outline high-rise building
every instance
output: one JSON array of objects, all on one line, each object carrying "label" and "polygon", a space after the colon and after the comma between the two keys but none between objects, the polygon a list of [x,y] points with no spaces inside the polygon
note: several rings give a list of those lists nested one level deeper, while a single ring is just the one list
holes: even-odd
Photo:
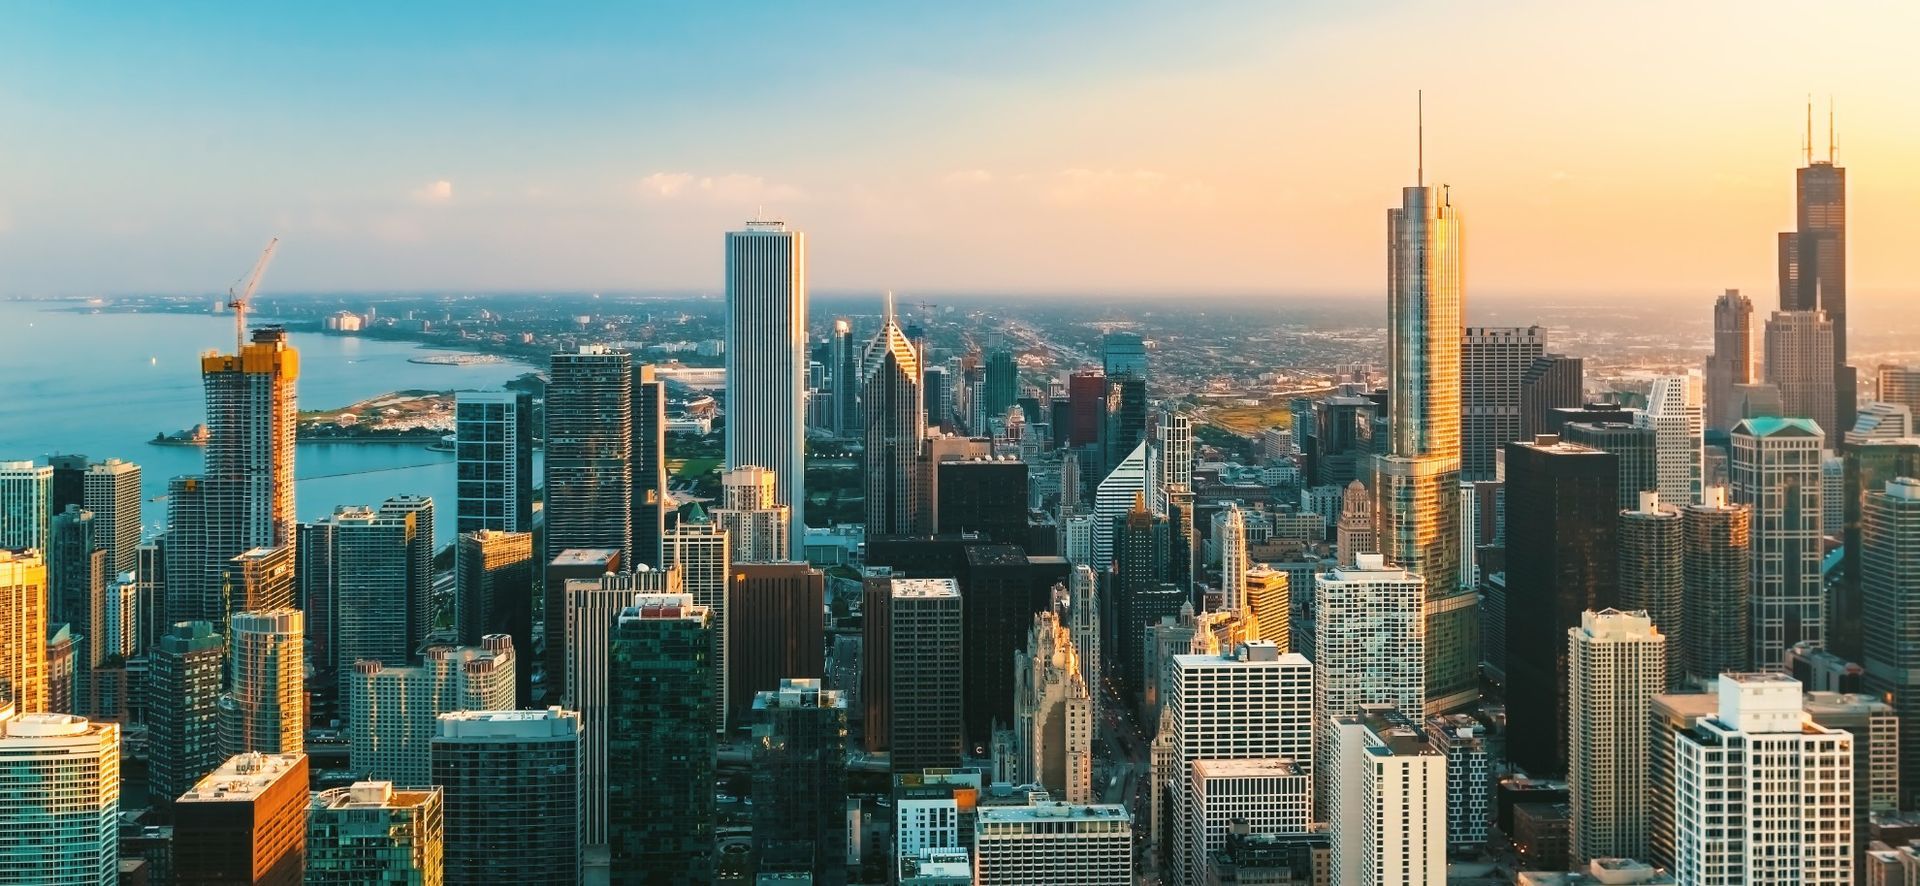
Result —
[{"label": "high-rise building", "polygon": [[893,579],[887,608],[888,630],[889,721],[887,731],[893,772],[903,772],[958,765],[964,752],[963,691],[963,603],[959,584],[951,579]]},{"label": "high-rise building", "polygon": [[114,884],[120,877],[119,837],[121,728],[115,723],[91,723],[83,717],[53,713],[26,713],[0,719],[0,882],[27,884]]},{"label": "high-rise building", "polygon": [[705,609],[713,627],[706,635],[712,645],[708,658],[708,672],[715,684],[710,696],[716,706],[715,728],[726,732],[729,724],[727,705],[732,662],[727,597],[732,559],[728,533],[695,503],[681,518],[677,526],[662,539],[662,568],[679,571],[682,591],[692,597],[695,604]]},{"label": "high-rise building", "polygon": [[303,666],[303,614],[297,610],[281,609],[258,612],[236,613],[229,621],[228,664],[228,692],[219,700],[221,752],[229,757],[253,751],[266,754],[302,754],[307,713]]},{"label": "high-rise building", "polygon": [[1649,824],[1646,812],[1647,714],[1650,698],[1666,690],[1666,637],[1644,612],[1584,611],[1581,625],[1567,632],[1569,670],[1567,675],[1571,717],[1568,781],[1572,831],[1571,853],[1576,866],[1598,858],[1644,858],[1649,851]]},{"label": "high-rise building", "polygon": [[890,297],[885,322],[867,346],[862,362],[865,371],[861,399],[864,421],[865,525],[868,536],[912,534],[922,518],[918,479],[920,453],[925,430],[919,354],[895,320]]},{"label": "high-rise building", "polygon": [[937,534],[975,533],[986,543],[1028,547],[1028,517],[1029,465],[1009,457],[947,461],[934,465],[937,504],[932,515],[932,528]]},{"label": "high-rise building", "polygon": [[1075,449],[1093,447],[1094,464],[1082,464],[1083,473],[1096,483],[1104,474],[1099,470],[1101,434],[1104,428],[1106,381],[1104,371],[1089,368],[1076,371],[1069,376],[1068,386],[1071,420],[1066,438]]},{"label": "high-rise building", "polygon": [[1109,372],[1105,378],[1106,386],[1101,429],[1102,465],[1110,471],[1138,447],[1143,447],[1146,442],[1146,420],[1147,414],[1146,381],[1144,374],[1123,373],[1117,374]]},{"label": "high-rise building", "polygon": [[976,825],[974,882],[980,886],[1013,886],[1030,883],[1069,883],[1081,886],[1126,886],[1133,883],[1133,822],[1124,805],[1077,805],[1048,801],[1019,806],[991,806],[980,808]]},{"label": "high-rise building", "polygon": [[1639,415],[1640,424],[1654,430],[1658,488],[1664,500],[1677,505],[1698,501],[1704,484],[1704,405],[1703,382],[1699,375],[1657,376],[1650,391],[1647,409]]},{"label": "high-rise building", "polygon": [[456,533],[490,530],[506,532],[531,532],[534,527],[532,512],[534,415],[531,394],[518,391],[460,391],[455,394]]},{"label": "high-rise building", "polygon": [[1847,343],[1846,194],[1845,170],[1834,163],[1831,119],[1829,155],[1825,161],[1814,160],[1812,127],[1810,119],[1806,139],[1806,165],[1796,171],[1796,230],[1779,234],[1780,310],[1825,312],[1833,324],[1832,378],[1837,424],[1823,424],[1822,428],[1851,427],[1856,385],[1853,369],[1846,365],[1849,354]]},{"label": "high-rise building", "polygon": [[983,391],[985,413],[990,416],[1001,417],[1013,406],[1019,390],[1018,364],[1014,353],[1003,340],[990,343],[985,356],[985,371]]},{"label": "high-rise building", "polygon": [[[569,699],[574,649],[570,644],[572,636],[568,620],[573,605],[569,598],[569,589],[574,581],[585,581],[587,588],[598,589],[605,576],[620,573],[622,562],[616,549],[570,549],[562,551],[545,564],[542,582],[544,635],[567,638],[567,643],[546,642],[543,658],[546,699]],[[619,610],[617,605],[607,616],[608,625]],[[566,704],[569,709],[579,710],[574,705]]]},{"label": "high-rise building", "polygon": [[1461,481],[1487,481],[1495,479],[1497,459],[1505,444],[1521,438],[1520,390],[1522,377],[1535,359],[1544,356],[1548,337],[1543,327],[1470,327],[1465,330],[1461,350],[1462,424]]},{"label": "high-rise building", "polygon": [[[198,571],[184,560],[169,558],[169,584],[178,574],[183,580],[182,593],[197,589],[204,618],[223,630],[231,614],[291,606],[291,587],[267,586],[247,595],[228,588],[229,562],[260,549],[289,548],[294,544],[295,504],[294,465],[298,355],[282,327],[256,327],[237,354],[204,353],[200,362],[206,397],[207,436],[202,501],[205,560]],[[286,552],[290,574],[292,550]]]},{"label": "high-rise building", "polygon": [[1681,884],[1788,882],[1837,885],[1853,883],[1853,759],[1856,737],[1817,725],[1802,711],[1801,684],[1781,673],[1721,674],[1718,684],[1718,709],[1675,735],[1675,877]]},{"label": "high-rise building", "polygon": [[1920,415],[1920,366],[1906,366],[1891,364],[1882,364],[1876,369],[1875,401],[1905,406],[1909,415]]},{"label": "high-rise building", "polygon": [[1356,479],[1349,483],[1342,494],[1340,515],[1337,526],[1336,551],[1341,565],[1354,565],[1357,555],[1379,553],[1373,499],[1363,483]]},{"label": "high-rise building", "polygon": [[1246,603],[1246,573],[1251,564],[1248,554],[1247,528],[1243,515],[1236,504],[1228,503],[1224,509],[1219,535],[1219,545],[1221,557],[1221,584],[1222,596],[1221,609],[1228,612],[1239,612]]},{"label": "high-rise building", "polygon": [[516,699],[521,703],[530,702],[534,644],[532,636],[534,592],[533,533],[484,529],[462,533],[456,538],[454,619],[457,643],[468,646],[479,645],[488,634],[502,634],[511,638],[516,672]]},{"label": "high-rise building", "polygon": [[1093,706],[1097,714],[1099,709],[1104,678],[1102,616],[1100,594],[1096,577],[1090,568],[1077,564],[1072,566],[1066,582],[1067,617],[1072,641],[1077,651],[1084,681],[1094,693]]},{"label": "high-rise building", "polygon": [[198,621],[173,624],[148,653],[147,709],[149,794],[157,805],[169,804],[227,758],[221,752],[219,737],[219,704],[225,645],[209,623]]},{"label": "high-rise building", "polygon": [[309,789],[309,761],[304,753],[274,754],[250,753],[232,756],[178,797],[173,807],[173,861],[175,882],[205,884],[260,884],[264,886],[295,886],[302,883],[306,866]]},{"label": "high-rise building", "polygon": [[1264,834],[1296,834],[1308,831],[1312,807],[1312,788],[1305,767],[1289,759],[1257,759],[1235,760],[1201,759],[1193,762],[1190,788],[1191,808],[1187,831],[1192,836],[1187,867],[1203,883],[1212,883],[1213,858],[1221,851],[1236,826]]},{"label": "high-rise building", "polygon": [[1118,529],[1112,564],[1102,581],[1101,602],[1105,608],[1100,620],[1106,632],[1104,671],[1125,700],[1149,686],[1151,675],[1144,668],[1142,639],[1146,625],[1158,622],[1162,616],[1177,613],[1183,605],[1191,607],[1189,595],[1165,580],[1170,536],[1168,522],[1147,511],[1141,495]]},{"label": "high-rise building", "polygon": [[1536,777],[1556,777],[1566,772],[1569,722],[1565,630],[1579,626],[1582,612],[1614,608],[1617,604],[1618,458],[1609,453],[1543,436],[1531,442],[1508,444],[1505,455],[1507,527],[1506,568],[1506,674],[1508,679],[1510,760]]},{"label": "high-rise building", "polygon": [[418,883],[422,886],[439,886],[444,883],[444,810],[442,789],[436,785],[418,789],[397,789],[391,782],[362,780],[343,788],[334,788],[314,793],[308,812],[306,884]]},{"label": "high-rise building", "polygon": [[1447,758],[1432,748],[1410,719],[1389,705],[1366,705],[1351,713],[1335,715],[1337,788],[1328,814],[1333,846],[1330,882],[1370,886],[1410,883],[1439,884],[1446,879],[1447,818],[1444,807],[1447,795]]},{"label": "high-rise building", "polygon": [[20,550],[43,550],[47,549],[52,513],[52,491],[53,467],[27,461],[0,462],[0,548]]},{"label": "high-rise building", "polygon": [[389,667],[376,660],[360,660],[342,678],[348,702],[351,768],[357,775],[410,787],[431,784],[430,746],[440,714],[462,711],[511,710],[515,703],[515,661],[517,651],[506,634],[485,635],[480,646],[428,646],[420,665]]},{"label": "high-rise building", "polygon": [[1164,511],[1168,506],[1167,493],[1176,486],[1192,487],[1194,457],[1192,419],[1188,414],[1172,409],[1161,412],[1157,429],[1157,440],[1159,452],[1158,507]]},{"label": "high-rise building", "polygon": [[1729,430],[1744,416],[1739,413],[1737,387],[1759,382],[1757,362],[1753,346],[1752,301],[1735,289],[1729,289],[1716,300],[1714,307],[1714,347],[1706,362],[1705,398],[1707,427],[1721,431]]},{"label": "high-rise building", "polygon": [[840,884],[846,881],[848,836],[846,763],[848,718],[847,698],[839,691],[823,690],[816,679],[786,679],[774,690],[759,692],[752,704],[753,736],[753,837],[760,873],[808,873],[816,884]]},{"label": "high-rise building", "polygon": [[1858,694],[1807,690],[1803,695],[1803,709],[1816,725],[1853,735],[1853,836],[1856,862],[1872,840],[1872,824],[1875,813],[1890,817],[1898,809],[1900,776],[1900,743],[1898,718],[1892,706],[1882,699]]},{"label": "high-rise building", "polygon": [[1753,582],[1748,578],[1753,559],[1748,549],[1752,543],[1753,507],[1728,503],[1726,486],[1709,486],[1699,503],[1680,508],[1681,574],[1680,646],[1688,680],[1708,684],[1726,673],[1740,673],[1751,668],[1753,627],[1752,616]]},{"label": "high-rise building", "polygon": [[[325,630],[330,654],[343,669],[362,659],[402,666],[414,658],[425,637],[430,623],[431,500],[423,500],[425,511],[418,510],[412,499],[390,499],[379,508],[340,506],[325,522],[332,526],[333,558],[330,569],[333,585],[331,603],[321,608],[328,614]],[[313,538],[317,531],[310,530],[302,534]]]},{"label": "high-rise building", "polygon": [[791,516],[786,508],[777,504],[774,495],[776,479],[772,471],[747,464],[722,473],[723,507],[710,512],[730,536],[732,556],[734,563],[759,563],[782,562],[791,559]]},{"label": "high-rise building", "polygon": [[1320,809],[1331,809],[1332,794],[1341,789],[1334,778],[1338,741],[1333,719],[1367,704],[1388,704],[1404,711],[1424,711],[1425,667],[1424,605],[1427,595],[1423,576],[1386,566],[1379,554],[1361,554],[1353,567],[1338,567],[1314,578],[1315,642],[1314,676],[1316,771],[1322,774],[1315,782]]},{"label": "high-rise building", "polygon": [[1094,727],[1092,699],[1071,634],[1053,611],[1036,613],[1023,658],[1016,658],[1013,727],[1015,743],[1014,783],[1037,784],[1070,803],[1085,803],[1092,798],[1092,747]]},{"label": "high-rise building", "polygon": [[553,354],[544,407],[544,517],[546,562],[568,549],[610,549],[620,552],[622,562],[634,563],[631,512],[634,492],[632,470],[633,417],[632,370],[628,352],[601,345],[581,345],[576,351]]},{"label": "high-rise building", "polygon": [[[1655,864],[1672,870],[1675,864],[1675,843],[1677,832],[1676,790],[1677,786],[1676,734],[1691,731],[1699,720],[1713,715],[1718,707],[1718,697],[1712,693],[1690,692],[1682,694],[1657,694],[1649,700],[1649,734],[1647,742],[1646,793],[1650,848],[1649,859]],[[1717,686],[1717,674],[1710,682]]]},{"label": "high-rise building", "polygon": [[1469,714],[1453,714],[1430,717],[1425,725],[1429,744],[1446,758],[1446,805],[1448,843],[1455,850],[1473,850],[1485,845],[1490,817],[1489,757],[1485,739],[1486,727]]},{"label": "high-rise building", "polygon": [[[609,717],[609,695],[612,685],[609,654],[611,633],[616,621],[638,596],[682,596],[681,570],[642,570],[620,573],[608,573],[595,580],[570,579],[564,587],[562,650],[565,661],[559,674],[562,707],[580,713],[583,748],[583,841],[589,846],[603,846],[607,843],[608,799],[607,787],[608,741],[613,731]],[[557,673],[548,671],[550,681]]]},{"label": "high-rise building", "polygon": [[0,686],[18,713],[35,713],[49,710],[47,645],[48,631],[47,611],[46,564],[38,551],[11,551],[0,546]]},{"label": "high-rise building", "polygon": [[1579,409],[1584,403],[1584,359],[1560,354],[1547,354],[1534,360],[1522,377],[1520,395],[1522,423],[1520,440],[1529,440],[1541,434],[1557,433],[1563,421],[1558,419],[1558,410]]},{"label": "high-rise building", "polygon": [[1196,761],[1286,758],[1310,769],[1313,744],[1313,665],[1299,654],[1284,654],[1271,642],[1245,643],[1217,655],[1194,654],[1172,656],[1166,719],[1168,754],[1156,762],[1152,776],[1162,794],[1161,803],[1151,805],[1154,833],[1168,835],[1163,842],[1172,863],[1175,884],[1199,884],[1201,872],[1191,871],[1192,845],[1199,836],[1192,833],[1192,768]]},{"label": "high-rise building", "polygon": [[1618,468],[1618,508],[1624,510],[1636,507],[1642,492],[1658,489],[1658,461],[1657,438],[1653,428],[1613,422],[1568,422],[1561,426],[1560,437],[1563,441],[1608,452],[1616,456]]},{"label": "high-rise building", "polygon": [[607,842],[615,884],[708,882],[712,875],[715,809],[713,772],[717,720],[709,634],[716,629],[704,607],[688,595],[637,595],[613,627],[608,655]]},{"label": "high-rise building", "polygon": [[50,712],[69,713],[76,709],[76,702],[84,700],[84,693],[76,693],[78,681],[77,661],[80,657],[79,640],[71,625],[61,623],[51,627],[45,642],[45,709]]},{"label": "high-rise building", "polygon": [[[828,374],[833,401],[833,420],[830,427],[837,437],[847,438],[857,436],[862,430],[858,399],[861,386],[860,360],[862,355],[855,341],[852,323],[848,318],[837,318],[833,323],[829,341],[830,359]],[[935,416],[929,423],[937,424],[942,420]],[[928,411],[932,413],[932,404],[928,403]]]},{"label": "high-rise building", "polygon": [[[1641,493],[1637,507],[1619,512],[1617,569],[1618,591],[1617,605],[1626,612],[1645,611],[1665,641],[1667,691],[1677,691],[1684,682],[1686,671],[1685,652],[1686,564],[1684,523],[1679,509],[1662,502],[1658,492]],[[1638,859],[1642,853],[1622,853]]]},{"label": "high-rise building", "polygon": [[1257,564],[1246,572],[1247,611],[1257,625],[1257,637],[1249,638],[1272,641],[1279,648],[1293,651],[1291,618],[1292,606],[1289,573],[1270,568],[1264,564]]},{"label": "high-rise building", "polygon": [[1920,675],[1920,651],[1907,638],[1920,628],[1920,480],[1904,477],[1887,482],[1882,489],[1865,494],[1860,521],[1863,659],[1867,690],[1889,699],[1900,716],[1900,786],[1903,803],[1920,793]]},{"label": "high-rise building", "polygon": [[1834,359],[1835,326],[1822,311],[1775,311],[1765,324],[1765,380],[1779,390],[1782,416],[1812,420],[1825,432],[1828,447],[1837,446],[1843,427],[1837,423]]},{"label": "high-rise building", "polygon": [[1109,377],[1125,374],[1145,379],[1148,375],[1148,362],[1145,343],[1139,334],[1125,331],[1113,331],[1105,334],[1102,339],[1102,359],[1104,374]]},{"label": "high-rise building", "polygon": [[[305,614],[306,649],[316,672],[316,683],[326,684],[340,669],[338,644],[339,587],[338,574],[338,522],[330,518],[296,524],[295,566],[296,606]],[[180,526],[176,523],[165,535],[166,548],[170,550],[181,535]],[[167,610],[171,617],[180,619],[177,608],[169,603]]]},{"label": "high-rise building", "polygon": [[1827,638],[1822,546],[1821,459],[1825,436],[1820,425],[1807,418],[1744,419],[1732,432],[1732,500],[1752,507],[1750,561],[1752,624],[1752,661],[1757,666],[1781,661],[1786,649],[1802,641],[1824,642]]},{"label": "high-rise building", "polygon": [[643,364],[632,367],[631,443],[630,447],[632,488],[630,518],[631,562],[661,567],[661,548],[667,524],[666,515],[671,508],[668,498],[665,444],[667,395],[664,381],[658,380],[653,364]]},{"label": "high-rise building", "polygon": [[[1912,416],[1905,406],[1875,402],[1860,409],[1858,425],[1847,433],[1840,447],[1841,471],[1841,556],[1838,582],[1833,587],[1830,640],[1825,647],[1851,661],[1862,661],[1863,600],[1861,554],[1865,547],[1860,533],[1866,494],[1883,490],[1886,483],[1900,477],[1920,477],[1920,438],[1913,435]],[[1833,511],[1828,462],[1823,458],[1823,525]]]},{"label": "high-rise building", "polygon": [[729,713],[727,722],[744,725],[752,723],[752,709],[759,694],[777,690],[789,679],[819,679],[823,674],[825,574],[803,562],[735,564],[728,579],[726,610],[731,616],[727,622],[729,650],[741,650],[730,666],[727,683]]},{"label": "high-rise building", "polygon": [[1139,501],[1143,501],[1146,487],[1146,448],[1143,441],[1120,461],[1098,482],[1094,499],[1094,535],[1091,565],[1103,572],[1112,561],[1114,553],[1116,525]]},{"label": "high-rise building", "polygon": [[107,551],[106,573],[111,577],[138,570],[137,550],[141,541],[141,472],[138,465],[113,457],[104,461],[87,464],[80,477],[82,488],[82,507],[93,513],[97,522],[94,532],[94,544]]},{"label": "high-rise building", "polygon": [[[783,221],[754,221],[726,234],[726,273],[727,331],[725,345],[726,390],[725,468],[759,464],[777,473],[776,503],[789,507],[795,532],[804,530],[804,433],[808,303],[805,238],[801,232],[789,230]],[[864,365],[861,370],[870,377],[875,369]],[[862,412],[874,408],[863,401]]]},{"label": "high-rise building", "polygon": [[534,886],[569,886],[582,880],[582,732],[579,714],[553,707],[544,710],[462,711],[440,714],[431,744],[432,782],[444,791],[446,880],[454,884],[496,881]]}]

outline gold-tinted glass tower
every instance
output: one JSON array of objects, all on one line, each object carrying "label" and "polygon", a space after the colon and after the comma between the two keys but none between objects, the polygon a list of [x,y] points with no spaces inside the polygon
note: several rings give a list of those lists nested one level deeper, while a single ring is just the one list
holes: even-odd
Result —
[{"label": "gold-tinted glass tower", "polygon": [[1379,548],[1390,563],[1423,576],[1427,584],[1426,703],[1428,715],[1472,705],[1478,698],[1478,617],[1475,591],[1461,587],[1457,496],[1460,470],[1461,353],[1464,307],[1463,225],[1445,187],[1425,187],[1423,163],[1416,186],[1404,188],[1402,206],[1389,210],[1389,392],[1390,446],[1387,454],[1376,457],[1373,472]]},{"label": "gold-tinted glass tower", "polygon": [[206,353],[201,359],[207,409],[204,490],[204,563],[169,565],[169,582],[175,568],[193,570],[184,578],[198,589],[199,611],[192,616],[222,626],[233,612],[275,609],[293,605],[291,581],[253,580],[259,564],[291,564],[295,516],[294,465],[298,355],[281,326],[258,327],[235,354]]}]

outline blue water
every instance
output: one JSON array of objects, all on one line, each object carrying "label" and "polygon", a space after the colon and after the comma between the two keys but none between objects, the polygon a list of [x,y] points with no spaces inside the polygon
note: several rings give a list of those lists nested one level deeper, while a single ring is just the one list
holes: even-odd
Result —
[{"label": "blue water", "polygon": [[[80,314],[59,310],[75,303],[0,302],[0,460],[37,459],[56,453],[83,453],[94,460],[116,457],[140,464],[143,471],[143,521],[149,534],[164,528],[166,487],[169,477],[202,471],[201,448],[147,444],[156,432],[179,430],[205,421],[198,357],[203,350],[233,348],[232,315]],[[375,504],[396,494],[429,494],[437,503],[436,545],[451,544],[455,478],[451,453],[430,451],[418,444],[300,445],[296,453],[296,511],[301,520],[323,517],[341,504]],[[338,408],[391,390],[493,389],[532,368],[516,362],[469,366],[440,366],[409,363],[408,358],[428,351],[408,343],[296,332],[291,341],[302,357],[297,396],[302,409]]]}]

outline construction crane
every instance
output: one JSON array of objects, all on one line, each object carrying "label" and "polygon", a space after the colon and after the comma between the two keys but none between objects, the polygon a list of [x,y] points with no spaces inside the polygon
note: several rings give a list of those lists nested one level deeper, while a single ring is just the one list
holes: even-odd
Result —
[{"label": "construction crane", "polygon": [[270,239],[249,274],[241,280],[237,280],[228,290],[229,299],[228,304],[235,312],[236,345],[235,354],[238,355],[244,347],[246,328],[245,316],[251,299],[275,253],[278,241],[277,237]]}]

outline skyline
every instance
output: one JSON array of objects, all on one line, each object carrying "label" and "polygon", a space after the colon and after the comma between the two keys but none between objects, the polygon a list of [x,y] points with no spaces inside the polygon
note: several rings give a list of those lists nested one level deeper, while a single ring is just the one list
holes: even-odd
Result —
[{"label": "skyline", "polygon": [[[720,291],[721,235],[763,210],[812,235],[818,291],[1378,296],[1383,211],[1415,173],[1414,91],[1426,89],[1428,182],[1450,185],[1472,227],[1471,294],[1713,294],[1732,287],[1772,304],[1774,235],[1790,228],[1808,90],[1822,116],[1829,92],[1837,98],[1839,162],[1853,170],[1852,290],[1866,309],[1901,295],[1899,258],[1920,174],[1902,161],[1920,148],[1920,126],[1898,94],[1900,19],[1920,24],[1920,12],[1886,3],[1828,9],[1812,20],[1786,5],[1670,10],[1649,3],[1623,10],[1503,9],[1497,4],[1369,12],[1234,4],[1174,15],[1140,4],[903,11],[858,5],[766,22],[734,12],[584,8],[563,19],[443,6],[278,12],[235,20],[219,8],[11,11],[0,48],[0,164],[0,296],[217,292],[270,234],[290,241],[268,287],[274,291]],[[1407,45],[1446,46],[1435,62]],[[1659,31],[1636,27],[1659,10]]]}]

